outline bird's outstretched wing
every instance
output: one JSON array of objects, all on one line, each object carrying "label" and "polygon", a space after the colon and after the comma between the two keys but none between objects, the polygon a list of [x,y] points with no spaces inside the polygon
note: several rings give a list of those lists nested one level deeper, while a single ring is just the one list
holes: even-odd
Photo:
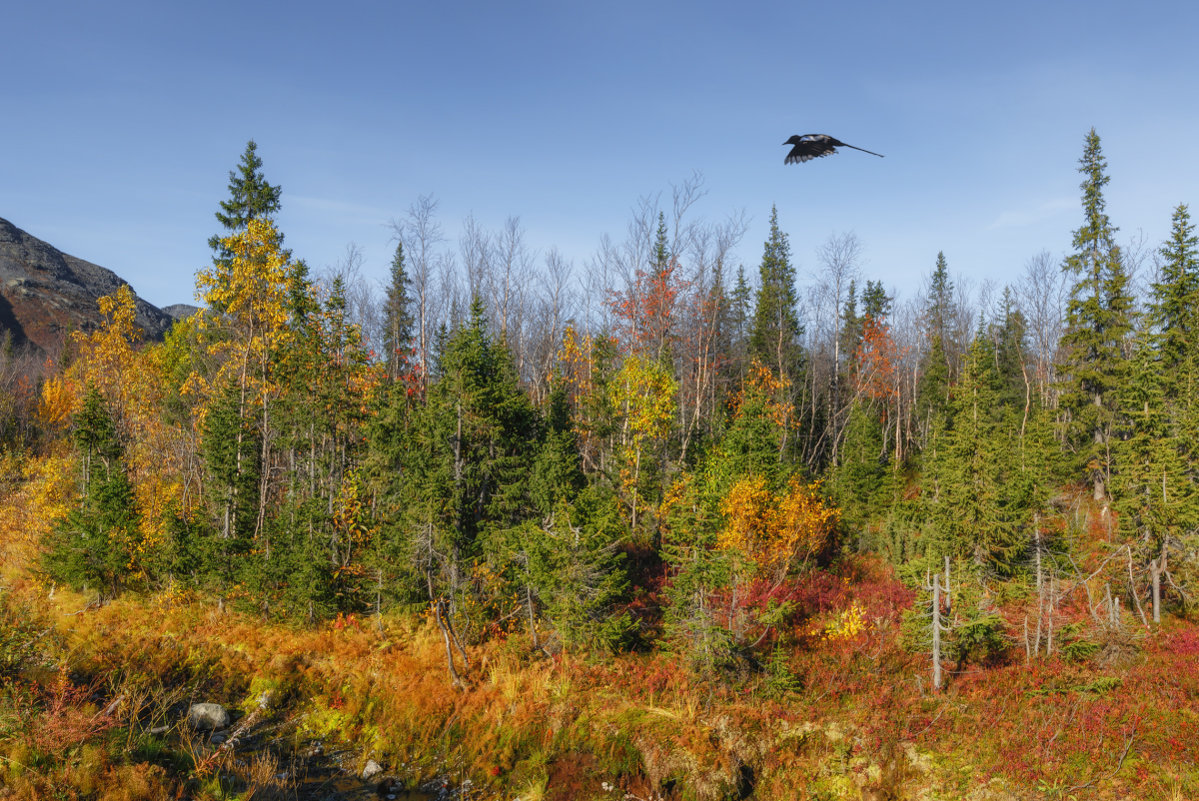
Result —
[{"label": "bird's outstretched wing", "polygon": [[835,152],[837,147],[848,147],[881,157],[883,155],[843,142],[826,134],[794,135],[783,144],[793,145],[792,149],[785,158],[785,164],[800,163],[816,158],[826,156]]},{"label": "bird's outstretched wing", "polygon": [[826,135],[803,135],[785,158],[785,164],[802,163],[814,158],[823,157],[835,152],[835,148],[843,143]]}]

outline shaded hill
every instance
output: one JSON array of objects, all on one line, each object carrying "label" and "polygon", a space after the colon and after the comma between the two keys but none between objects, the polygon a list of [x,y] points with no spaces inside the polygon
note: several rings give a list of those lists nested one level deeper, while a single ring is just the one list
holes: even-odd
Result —
[{"label": "shaded hill", "polygon": [[[55,352],[71,330],[93,331],[102,321],[96,301],[102,296],[111,294],[126,282],[110,270],[64,253],[0,217],[0,337],[8,335],[14,347],[30,346],[40,352]],[[136,322],[149,340],[161,338],[175,320],[172,316],[138,297]]]}]

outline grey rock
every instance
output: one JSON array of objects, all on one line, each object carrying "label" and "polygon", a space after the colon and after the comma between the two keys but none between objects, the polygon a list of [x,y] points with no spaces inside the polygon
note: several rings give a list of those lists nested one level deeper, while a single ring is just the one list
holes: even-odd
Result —
[{"label": "grey rock", "polygon": [[362,779],[365,781],[369,781],[384,770],[380,764],[373,760],[368,760],[362,772]]},{"label": "grey rock", "polygon": [[229,712],[223,706],[214,703],[195,703],[188,710],[188,720],[191,726],[199,730],[215,730],[225,728],[230,722]]},{"label": "grey rock", "polygon": [[182,320],[192,316],[195,312],[199,311],[199,307],[188,304],[172,304],[161,308],[161,311],[176,320]]}]

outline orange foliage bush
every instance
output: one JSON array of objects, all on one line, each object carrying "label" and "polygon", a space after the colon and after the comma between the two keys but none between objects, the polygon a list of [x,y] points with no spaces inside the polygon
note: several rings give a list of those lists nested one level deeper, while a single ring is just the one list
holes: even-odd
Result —
[{"label": "orange foliage bush", "polygon": [[827,550],[833,542],[840,517],[839,509],[826,503],[819,493],[820,482],[805,484],[797,478],[792,478],[783,492],[777,495],[770,491],[764,478],[752,476],[736,481],[720,505],[727,522],[718,537],[718,547],[741,552],[761,571],[780,579],[792,570]]}]

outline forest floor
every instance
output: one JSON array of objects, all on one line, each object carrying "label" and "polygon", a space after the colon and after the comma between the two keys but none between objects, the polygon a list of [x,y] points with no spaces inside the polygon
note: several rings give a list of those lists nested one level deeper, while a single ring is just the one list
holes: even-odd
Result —
[{"label": "forest floor", "polygon": [[[926,660],[898,649],[895,612],[875,605],[895,592],[867,581],[847,582],[819,623],[854,605],[865,609],[869,625],[850,638],[824,638],[794,649],[789,687],[779,691],[758,675],[701,683],[672,656],[660,653],[545,657],[518,635],[471,648],[467,688],[454,690],[446,671],[444,649],[433,627],[418,619],[345,620],[310,630],[276,626],[185,597],[124,598],[98,606],[73,593],[49,592],[30,578],[6,576],[1,647],[6,666],[0,696],[0,798],[357,798],[386,778],[399,790],[458,790],[459,797],[536,799],[761,798],[859,799],[1199,798],[1199,628],[1175,620],[1086,662],[1045,659],[950,671],[944,692],[929,690]],[[222,747],[182,724],[188,704],[216,700],[234,711],[232,747]],[[372,782],[354,781],[370,759],[384,769]]]},{"label": "forest floor", "polygon": [[[467,650],[470,664],[461,690],[451,684],[437,628],[422,616],[344,617],[309,629],[273,624],[182,592],[124,596],[106,603],[46,585],[32,569],[40,521],[19,518],[15,494],[0,500],[3,565],[0,569],[0,799],[354,799],[376,794],[415,799],[696,799],[1199,799],[1199,624],[1168,616],[1160,627],[1147,627],[1132,616],[1088,648],[1030,659],[1014,636],[1003,657],[984,665],[946,663],[946,688],[932,691],[927,656],[904,649],[901,617],[915,597],[880,560],[853,556],[810,574],[801,588],[802,623],[794,630],[782,675],[750,666],[701,680],[678,655],[652,649],[624,654],[544,654],[523,633],[497,634]],[[231,724],[216,737],[184,724],[190,704],[220,702],[234,714]],[[1014,635],[1018,614],[999,608]],[[368,780],[360,778],[372,760],[382,771]]]}]

